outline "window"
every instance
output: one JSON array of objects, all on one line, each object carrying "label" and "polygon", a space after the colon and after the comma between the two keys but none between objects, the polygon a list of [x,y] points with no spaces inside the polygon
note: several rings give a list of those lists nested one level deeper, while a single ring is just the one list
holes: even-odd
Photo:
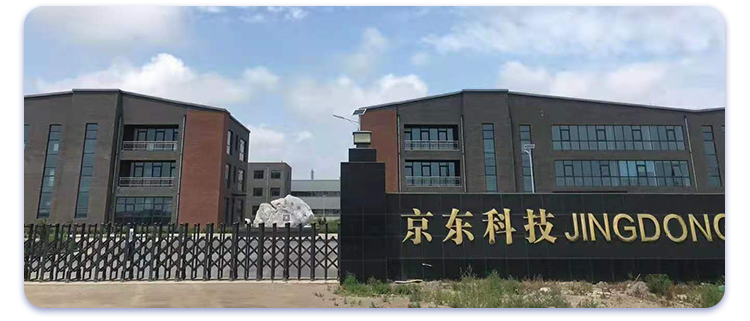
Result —
[{"label": "window", "polygon": [[179,128],[175,125],[170,125],[168,126],[126,126],[124,130],[124,136],[126,140],[141,142],[150,142],[177,141],[179,137]]},{"label": "window", "polygon": [[175,177],[176,173],[176,163],[173,161],[124,161],[121,170],[121,177],[157,177],[168,178]]},{"label": "window", "polygon": [[245,171],[241,169],[238,169],[237,174],[238,190],[243,191],[245,191]]},{"label": "window", "polygon": [[458,161],[405,161],[405,172],[407,186],[442,186],[451,187],[460,186],[460,177]]},{"label": "window", "polygon": [[233,132],[230,130],[229,129],[227,134],[226,149],[226,153],[227,155],[231,155],[232,147],[233,136]]},{"label": "window", "polygon": [[224,215],[224,221],[227,225],[232,223],[232,213],[233,213],[232,209],[230,205],[234,204],[230,202],[230,198],[225,198]]},{"label": "window", "polygon": [[26,124],[24,126],[24,148],[25,150],[28,143],[29,126],[30,125]]},{"label": "window", "polygon": [[262,197],[263,195],[263,188],[253,188],[253,196],[256,197]]},{"label": "window", "polygon": [[297,197],[340,197],[341,193],[340,191],[293,191],[292,190],[291,195]]},{"label": "window", "polygon": [[497,181],[496,161],[495,154],[494,125],[495,124],[483,124],[482,126],[484,149],[486,192],[498,192]]},{"label": "window", "polygon": [[232,166],[229,164],[225,164],[225,172],[224,176],[227,188],[231,188],[231,181],[230,176],[231,178],[231,172]]},{"label": "window", "polygon": [[238,222],[242,223],[244,220],[244,202],[242,199],[238,199],[234,201],[236,202],[234,207],[235,211],[234,218],[235,218],[234,222]]},{"label": "window", "polygon": [[658,161],[624,160],[557,160],[555,166],[556,186],[561,187],[572,186],[581,187],[608,187],[629,186],[652,187],[691,187],[691,181],[687,161]]},{"label": "window", "polygon": [[712,126],[701,126],[702,139],[704,152],[706,157],[708,176],[708,183],[709,187],[721,187],[722,185],[720,169],[715,144],[713,130]]},{"label": "window", "polygon": [[271,179],[280,179],[281,177],[281,171],[277,170],[271,170]]},{"label": "window", "polygon": [[49,218],[50,214],[51,206],[53,195],[59,151],[60,147],[61,133],[61,125],[50,125],[43,176],[41,190],[39,206],[38,207],[37,218],[42,219]]},{"label": "window", "polygon": [[281,196],[280,195],[280,188],[278,188],[272,187],[274,188],[270,188],[270,196],[275,197]]},{"label": "window", "polygon": [[76,204],[75,218],[86,218],[87,216],[89,204],[89,195],[93,174],[95,150],[98,130],[98,124],[86,124],[85,131],[83,152],[77,199]]},{"label": "window", "polygon": [[404,131],[404,150],[458,150],[457,126],[416,126],[406,125]]},{"label": "window", "polygon": [[255,180],[256,179],[263,179],[264,177],[264,170],[254,170],[253,175]]},{"label": "window", "polygon": [[246,150],[246,141],[243,139],[239,139],[239,159],[240,161],[244,161],[245,160]]},{"label": "window", "polygon": [[144,224],[148,223],[157,224],[167,224],[170,222],[172,213],[172,197],[118,197],[116,202],[115,219],[115,223],[120,224],[126,224],[133,223]]},{"label": "window", "polygon": [[[524,192],[532,192],[533,190],[531,160],[532,156],[522,150],[521,157],[522,155],[522,168],[523,184]],[[531,134],[531,125],[520,125],[519,128],[521,148],[523,149],[524,145],[532,143]],[[578,135],[577,131],[570,134]]]},{"label": "window", "polygon": [[682,126],[677,125],[552,125],[552,132],[553,150],[646,150],[650,151],[671,150],[685,150],[685,144]]}]

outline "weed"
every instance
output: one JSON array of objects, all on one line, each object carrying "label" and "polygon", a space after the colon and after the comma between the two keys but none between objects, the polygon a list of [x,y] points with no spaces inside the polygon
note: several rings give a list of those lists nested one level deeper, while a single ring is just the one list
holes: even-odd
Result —
[{"label": "weed", "polygon": [[590,300],[583,300],[575,307],[580,308],[598,308],[600,307],[598,303],[593,299],[588,299]]},{"label": "weed", "polygon": [[671,299],[673,295],[673,284],[667,275],[663,274],[652,274],[645,277],[645,282],[651,292],[660,295],[667,297],[669,299]]}]

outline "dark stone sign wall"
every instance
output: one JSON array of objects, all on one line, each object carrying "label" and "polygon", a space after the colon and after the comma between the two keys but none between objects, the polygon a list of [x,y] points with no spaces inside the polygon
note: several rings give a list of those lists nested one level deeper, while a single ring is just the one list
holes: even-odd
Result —
[{"label": "dark stone sign wall", "polygon": [[429,279],[457,278],[467,271],[481,277],[495,271],[503,277],[530,278],[540,276],[546,279],[602,281],[621,280],[641,274],[668,274],[674,280],[706,280],[718,278],[724,274],[724,194],[415,194],[411,193],[385,194],[385,164],[349,157],[360,162],[342,163],[341,230],[340,272],[344,277],[350,272],[362,280],[373,277],[383,280]]}]

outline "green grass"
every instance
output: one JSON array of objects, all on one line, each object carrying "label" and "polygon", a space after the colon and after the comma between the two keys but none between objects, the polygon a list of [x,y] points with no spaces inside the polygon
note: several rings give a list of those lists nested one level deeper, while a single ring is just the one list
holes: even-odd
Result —
[{"label": "green grass", "polygon": [[657,295],[664,296],[668,298],[672,298],[673,294],[673,284],[667,275],[661,274],[652,274],[645,277],[645,282],[651,292]]},{"label": "green grass", "polygon": [[465,275],[458,281],[448,281],[448,289],[430,289],[411,284],[407,285],[390,285],[374,279],[370,279],[365,283],[358,282],[354,275],[348,275],[337,291],[337,294],[368,297],[386,297],[390,295],[408,297],[412,307],[418,307],[422,303],[431,303],[435,305],[444,305],[456,308],[545,308],[549,307],[564,308],[572,307],[565,299],[559,289],[553,288],[546,292],[542,292],[526,288],[520,281],[513,279],[502,279],[495,272],[485,278],[477,278],[469,274]]}]

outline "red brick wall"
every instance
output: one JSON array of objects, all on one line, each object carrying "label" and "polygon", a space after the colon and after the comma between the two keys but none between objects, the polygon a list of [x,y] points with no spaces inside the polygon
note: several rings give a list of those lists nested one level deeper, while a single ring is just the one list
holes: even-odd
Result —
[{"label": "red brick wall", "polygon": [[396,108],[389,108],[385,109],[378,109],[368,110],[361,118],[361,130],[372,131],[372,148],[377,149],[377,162],[385,162],[386,178],[386,192],[398,192],[398,183],[399,179],[398,168],[398,145],[396,113]]},{"label": "red brick wall", "polygon": [[178,222],[194,224],[219,223],[223,200],[221,196],[222,182],[224,137],[226,130],[226,118],[224,113],[217,112],[189,110],[186,119],[184,148]]}]

